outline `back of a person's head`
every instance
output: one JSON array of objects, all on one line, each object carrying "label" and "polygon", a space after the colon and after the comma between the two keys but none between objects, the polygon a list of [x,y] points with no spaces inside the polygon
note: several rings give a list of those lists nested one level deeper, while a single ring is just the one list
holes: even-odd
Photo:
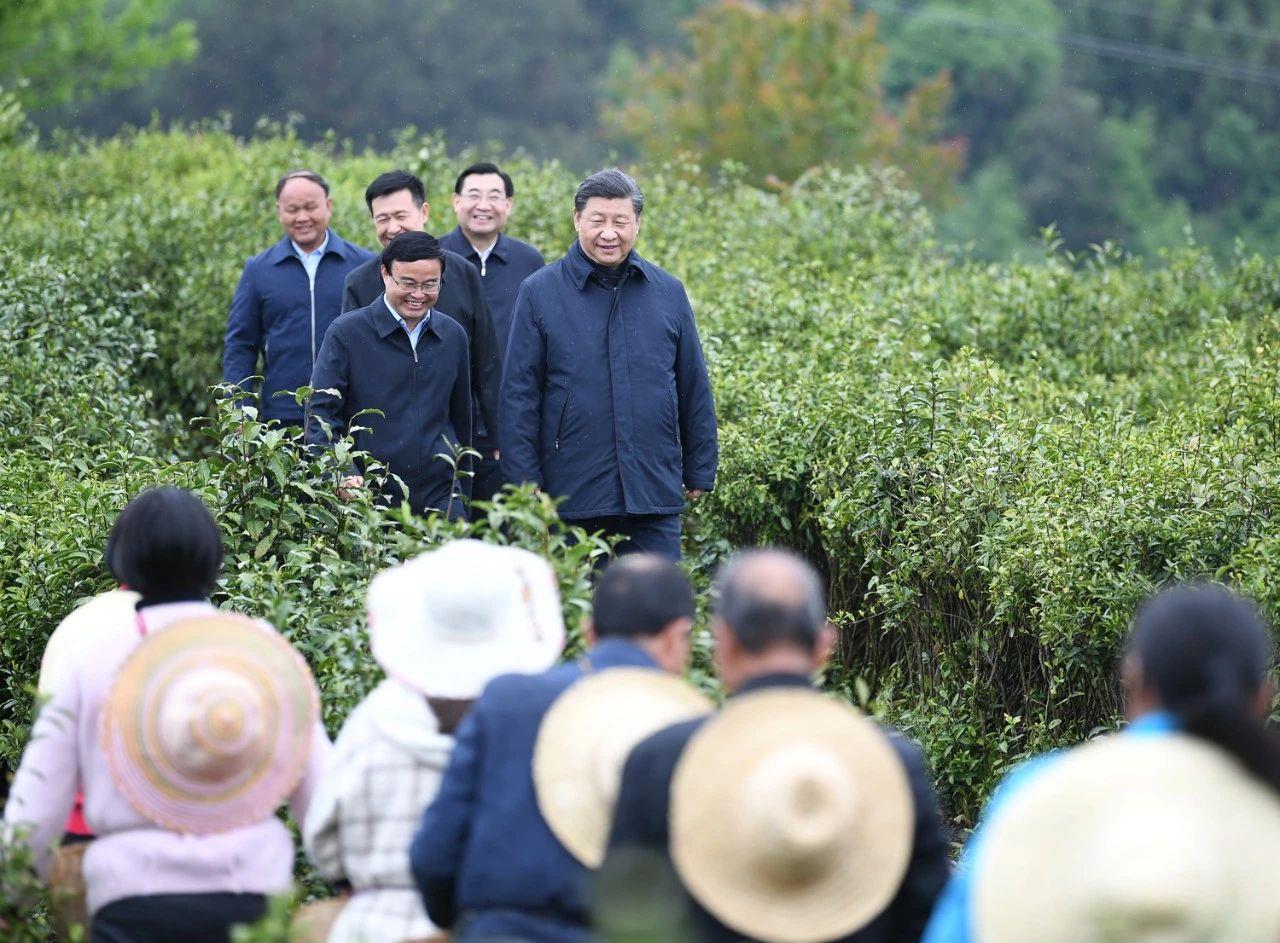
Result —
[{"label": "back of a person's head", "polygon": [[1157,593],[1138,609],[1127,651],[1139,661],[1143,686],[1157,697],[1160,707],[1173,715],[1182,730],[1219,745],[1280,792],[1280,743],[1264,728],[1257,704],[1273,661],[1269,627],[1252,602],[1217,584],[1179,584]]},{"label": "back of a person's head", "polygon": [[121,584],[139,593],[144,603],[207,597],[215,588],[223,558],[223,547],[220,532],[210,512],[199,498],[187,491],[172,486],[146,490],[133,499],[119,515],[109,535],[105,551],[105,562],[113,577]]},{"label": "back of a person's head", "polygon": [[787,551],[769,549],[744,551],[731,558],[722,568],[717,578],[715,613],[745,652],[756,654],[778,646],[787,646],[808,652],[818,643],[826,622],[825,595],[821,579],[811,565],[801,558]]},{"label": "back of a person's head", "polygon": [[657,635],[675,620],[694,617],[695,606],[692,588],[683,571],[674,563],[664,558],[646,554],[635,554],[620,558],[608,566],[600,578],[594,593],[592,621],[597,638],[637,638]]}]

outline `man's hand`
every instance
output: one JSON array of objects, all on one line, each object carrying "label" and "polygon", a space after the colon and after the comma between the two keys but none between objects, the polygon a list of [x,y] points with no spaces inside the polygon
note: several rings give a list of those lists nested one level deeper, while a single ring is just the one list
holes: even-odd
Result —
[{"label": "man's hand", "polygon": [[706,492],[702,489],[689,489],[686,493],[689,500],[695,501],[703,496]]},{"label": "man's hand", "polygon": [[338,492],[340,498],[345,501],[350,501],[354,499],[358,493],[364,486],[364,480],[362,475],[351,475],[344,478],[339,485]]}]

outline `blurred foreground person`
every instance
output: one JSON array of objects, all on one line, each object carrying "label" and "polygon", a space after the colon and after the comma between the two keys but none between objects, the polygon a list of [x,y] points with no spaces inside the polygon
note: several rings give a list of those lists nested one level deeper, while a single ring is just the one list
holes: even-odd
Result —
[{"label": "blurred foreground person", "polygon": [[344,240],[328,227],[333,209],[328,181],[310,170],[294,170],[282,176],[275,187],[278,217],[285,235],[274,246],[246,261],[229,309],[224,341],[222,382],[245,386],[249,376],[261,375],[261,419],[275,419],[286,425],[303,425],[305,410],[289,395],[278,395],[307,385],[328,328],[341,313],[343,284],[349,273],[371,257],[371,253]]},{"label": "blurred foreground person", "polygon": [[540,812],[531,771],[541,721],[559,696],[586,675],[630,667],[679,674],[687,662],[694,604],[691,586],[677,566],[657,558],[640,556],[614,562],[602,575],[593,597],[593,613],[586,633],[591,647],[581,659],[533,676],[507,675],[491,681],[458,731],[456,746],[436,799],[426,811],[410,852],[413,871],[430,917],[437,925],[449,928],[455,941],[521,940],[536,943],[576,943],[589,940],[588,869],[557,839]]},{"label": "blurred foreground person", "polygon": [[444,939],[427,916],[411,875],[408,849],[426,806],[434,798],[452,750],[455,730],[487,682],[499,673],[544,671],[559,657],[565,639],[555,575],[548,563],[524,550],[461,539],[382,573],[371,583],[368,600],[368,623],[373,655],[388,676],[348,715],[312,804],[304,836],[308,854],[328,881],[348,881],[354,890],[326,938],[331,943]]},{"label": "blurred foreground person", "polygon": [[1270,632],[1252,604],[1218,585],[1181,585],[1158,593],[1139,609],[1121,668],[1129,724],[1121,733],[1024,763],[997,789],[927,929],[928,943],[1017,943],[1032,939],[1049,943],[1129,943],[1187,941],[1222,943],[1275,943],[1280,933],[1280,743],[1264,725],[1272,697]]},{"label": "blurred foreground person", "polygon": [[897,943],[917,940],[947,875],[947,841],[920,748],[883,730],[857,711],[815,691],[811,677],[824,666],[834,640],[818,576],[806,562],[782,551],[750,551],[731,559],[720,575],[714,625],[716,668],[733,696],[719,716],[676,724],[637,745],[626,762],[597,895],[598,925],[604,940],[762,941]]},{"label": "blurred foreground person", "polygon": [[106,559],[113,576],[140,596],[122,631],[117,625],[85,645],[37,719],[3,816],[7,838],[20,831],[34,852],[41,875],[49,873],[51,847],[63,831],[79,785],[83,787],[85,820],[96,836],[83,857],[83,870],[94,943],[226,943],[231,925],[256,921],[266,912],[268,896],[291,890],[294,848],[288,829],[272,814],[287,796],[300,824],[330,745],[319,721],[319,696],[304,660],[267,624],[218,612],[206,599],[215,587],[222,559],[222,539],[208,510],[193,494],[174,488],[160,488],[142,493],[122,511],[107,542]]}]

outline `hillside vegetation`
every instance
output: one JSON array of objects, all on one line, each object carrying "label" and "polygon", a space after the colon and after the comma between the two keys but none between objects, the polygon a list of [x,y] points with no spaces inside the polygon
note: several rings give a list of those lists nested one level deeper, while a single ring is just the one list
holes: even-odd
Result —
[{"label": "hillside vegetation", "polygon": [[[732,546],[770,542],[794,547],[823,567],[842,644],[828,686],[905,728],[927,746],[949,814],[968,824],[999,773],[1024,754],[1081,738],[1118,717],[1115,658],[1134,604],[1164,579],[1211,576],[1235,583],[1280,614],[1279,365],[1280,264],[1242,252],[1226,266],[1191,246],[1147,267],[1110,252],[1077,259],[1048,246],[1043,261],[1010,267],[980,264],[940,252],[927,211],[887,173],[814,173],[781,193],[749,187],[736,172],[670,164],[638,173],[648,199],[639,249],[686,281],[695,306],[717,396],[723,454],[718,487],[688,518],[687,554],[700,580]],[[358,153],[269,131],[247,143],[215,128],[133,133],[94,143],[64,137],[37,147],[19,127],[0,150],[0,645],[0,757],[14,765],[24,742],[39,654],[52,627],[78,600],[110,584],[99,557],[109,523],[131,495],[157,481],[195,488],[219,514],[230,550],[220,602],[270,618],[295,640],[317,669],[332,729],[377,676],[360,638],[366,580],[390,560],[454,533],[499,533],[553,557],[575,626],[585,601],[594,542],[569,547],[545,500],[518,492],[475,525],[399,522],[333,496],[331,459],[302,462],[282,435],[212,406],[226,306],[244,259],[278,237],[269,190],[281,170],[309,165],[335,183],[335,229],[358,242],[373,240],[360,192],[373,175],[395,165],[423,174],[431,188],[435,232],[452,227],[446,192],[461,161],[434,138],[405,137],[392,153]],[[557,164],[512,160],[519,195],[512,230],[555,258],[569,245],[573,176]]]}]

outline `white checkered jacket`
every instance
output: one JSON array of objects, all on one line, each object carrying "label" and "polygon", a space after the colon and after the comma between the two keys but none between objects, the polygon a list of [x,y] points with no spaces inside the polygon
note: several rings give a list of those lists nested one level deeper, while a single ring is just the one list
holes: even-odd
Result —
[{"label": "white checkered jacket", "polygon": [[439,932],[428,919],[411,875],[408,850],[426,806],[434,799],[453,746],[453,738],[438,732],[436,719],[421,694],[390,678],[382,683],[352,711],[342,729],[307,815],[304,842],[309,857],[326,880],[348,880],[355,891],[328,935],[328,943],[387,943],[429,937]]}]

